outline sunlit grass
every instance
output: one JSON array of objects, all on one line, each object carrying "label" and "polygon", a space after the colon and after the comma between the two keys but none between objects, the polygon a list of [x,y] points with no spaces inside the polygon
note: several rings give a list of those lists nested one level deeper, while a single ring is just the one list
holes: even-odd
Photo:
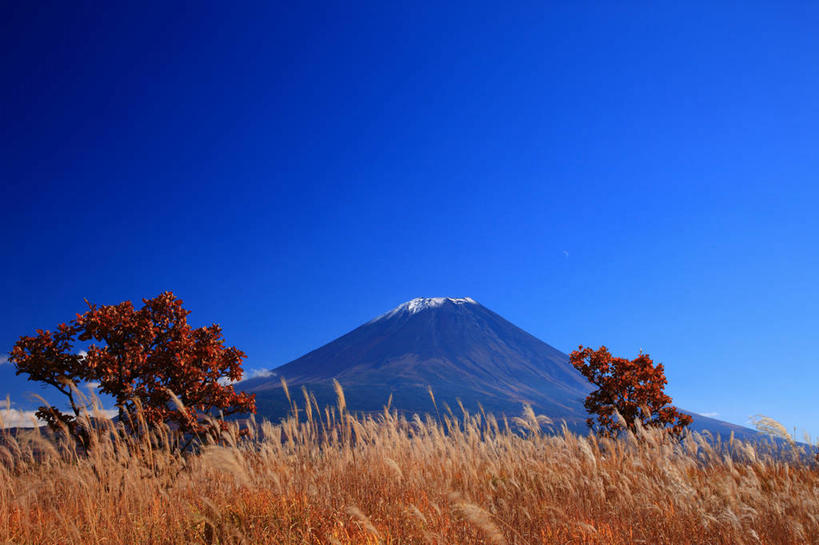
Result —
[{"label": "sunlit grass", "polygon": [[806,457],[799,457],[798,446],[784,443],[777,455],[738,440],[719,443],[695,433],[678,443],[657,431],[644,430],[619,440],[539,432],[544,420],[528,410],[513,423],[480,413],[406,418],[386,410],[380,415],[352,416],[344,410],[343,396],[336,407],[320,408],[306,394],[297,414],[279,424],[250,422],[250,437],[239,438],[237,426],[191,455],[172,450],[173,434],[165,428],[139,439],[117,435],[111,422],[98,425],[106,430],[88,453],[78,452],[70,443],[36,430],[3,434],[0,449],[0,543],[28,544],[353,543],[398,543],[623,544],[629,543],[798,544],[819,542],[819,472]]}]

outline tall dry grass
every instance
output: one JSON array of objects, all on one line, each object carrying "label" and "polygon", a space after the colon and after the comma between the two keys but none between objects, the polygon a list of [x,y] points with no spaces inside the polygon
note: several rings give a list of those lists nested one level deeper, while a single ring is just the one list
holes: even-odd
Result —
[{"label": "tall dry grass", "polygon": [[250,422],[250,436],[240,438],[236,427],[185,455],[169,446],[177,440],[167,428],[140,439],[119,435],[112,423],[96,422],[100,437],[88,452],[80,452],[69,442],[35,430],[15,434],[5,431],[0,443],[0,544],[269,544],[312,543],[455,544],[460,543],[575,544],[794,544],[819,543],[819,472],[812,464],[786,452],[774,456],[739,440],[722,444],[696,434],[676,443],[657,431],[644,430],[619,440],[540,432],[544,421],[529,410],[512,423],[482,413],[404,418],[389,409],[378,415],[353,416],[346,411],[341,395],[337,407],[320,408],[306,393],[296,415],[278,424]]}]

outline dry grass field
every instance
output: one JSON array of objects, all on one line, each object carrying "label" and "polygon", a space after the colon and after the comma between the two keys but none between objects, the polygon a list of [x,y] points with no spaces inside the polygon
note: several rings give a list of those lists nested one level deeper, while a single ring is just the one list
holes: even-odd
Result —
[{"label": "dry grass field", "polygon": [[595,439],[566,433],[544,434],[531,410],[509,423],[476,413],[407,419],[387,410],[381,415],[353,416],[345,411],[342,396],[339,406],[320,411],[313,403],[300,403],[299,415],[279,424],[251,423],[250,436],[239,438],[235,428],[195,455],[183,455],[160,445],[168,443],[168,430],[157,430],[150,439],[123,439],[108,431],[86,455],[38,430],[3,436],[0,448],[0,544],[82,544],[474,544],[769,544],[773,545],[819,543],[819,470],[809,462],[789,460],[787,452],[772,457],[736,440],[720,444],[697,434],[677,443],[654,431],[641,431],[622,440]]}]

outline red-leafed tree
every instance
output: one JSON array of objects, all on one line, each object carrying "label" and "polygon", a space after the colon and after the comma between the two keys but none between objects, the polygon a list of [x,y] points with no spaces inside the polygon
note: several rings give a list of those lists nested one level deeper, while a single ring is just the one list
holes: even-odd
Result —
[{"label": "red-leafed tree", "polygon": [[[122,423],[136,422],[137,410],[148,426],[165,422],[185,433],[201,433],[211,428],[207,416],[216,409],[226,415],[255,411],[255,396],[236,392],[229,382],[241,379],[244,353],[236,347],[225,347],[220,325],[192,328],[186,320],[190,312],[182,307],[182,301],[168,291],[152,299],[143,299],[144,306],[138,310],[128,301],[115,305],[98,306],[88,303],[90,309],[68,324],[60,324],[55,332],[38,330],[36,336],[23,336],[16,343],[8,359],[16,366],[16,374],[27,374],[29,379],[53,385],[68,398],[73,414],[66,414],[53,406],[41,406],[35,415],[55,430],[64,426],[81,440],[84,433],[78,423],[84,407],[74,384],[81,382],[98,382],[99,392],[115,397]],[[92,341],[84,354],[74,353],[75,341]]]},{"label": "red-leafed tree", "polygon": [[[639,421],[644,426],[666,427],[672,433],[679,436],[692,421],[691,416],[682,413],[670,404],[673,400],[663,392],[667,382],[662,364],[654,364],[648,354],[641,353],[633,360],[613,357],[604,345],[595,350],[581,346],[570,354],[570,361],[597,389],[586,398],[584,405],[589,414],[597,416],[586,419],[590,428],[602,435],[616,435],[626,427],[632,431],[636,429],[635,422]],[[618,418],[616,412],[623,418]]]}]

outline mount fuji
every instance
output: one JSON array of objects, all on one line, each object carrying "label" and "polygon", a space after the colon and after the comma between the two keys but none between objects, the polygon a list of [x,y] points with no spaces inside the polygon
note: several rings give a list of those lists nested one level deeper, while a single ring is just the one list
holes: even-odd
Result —
[{"label": "mount fuji", "polygon": [[[277,420],[286,414],[289,407],[281,385],[281,378],[285,378],[292,393],[303,386],[315,395],[320,406],[336,403],[332,380],[337,380],[344,389],[347,405],[351,411],[380,411],[392,399],[392,407],[406,413],[434,413],[436,408],[430,395],[431,390],[440,411],[446,404],[459,413],[458,402],[470,410],[484,409],[498,414],[519,415],[524,404],[530,404],[536,413],[547,415],[556,422],[564,421],[573,431],[586,431],[583,401],[593,387],[571,366],[567,355],[519,328],[499,315],[470,298],[414,298],[331,342],[265,374],[236,384],[237,389],[257,394],[257,407],[261,416]],[[753,432],[748,429],[694,414],[694,427],[726,435],[732,431],[743,436]]]}]

